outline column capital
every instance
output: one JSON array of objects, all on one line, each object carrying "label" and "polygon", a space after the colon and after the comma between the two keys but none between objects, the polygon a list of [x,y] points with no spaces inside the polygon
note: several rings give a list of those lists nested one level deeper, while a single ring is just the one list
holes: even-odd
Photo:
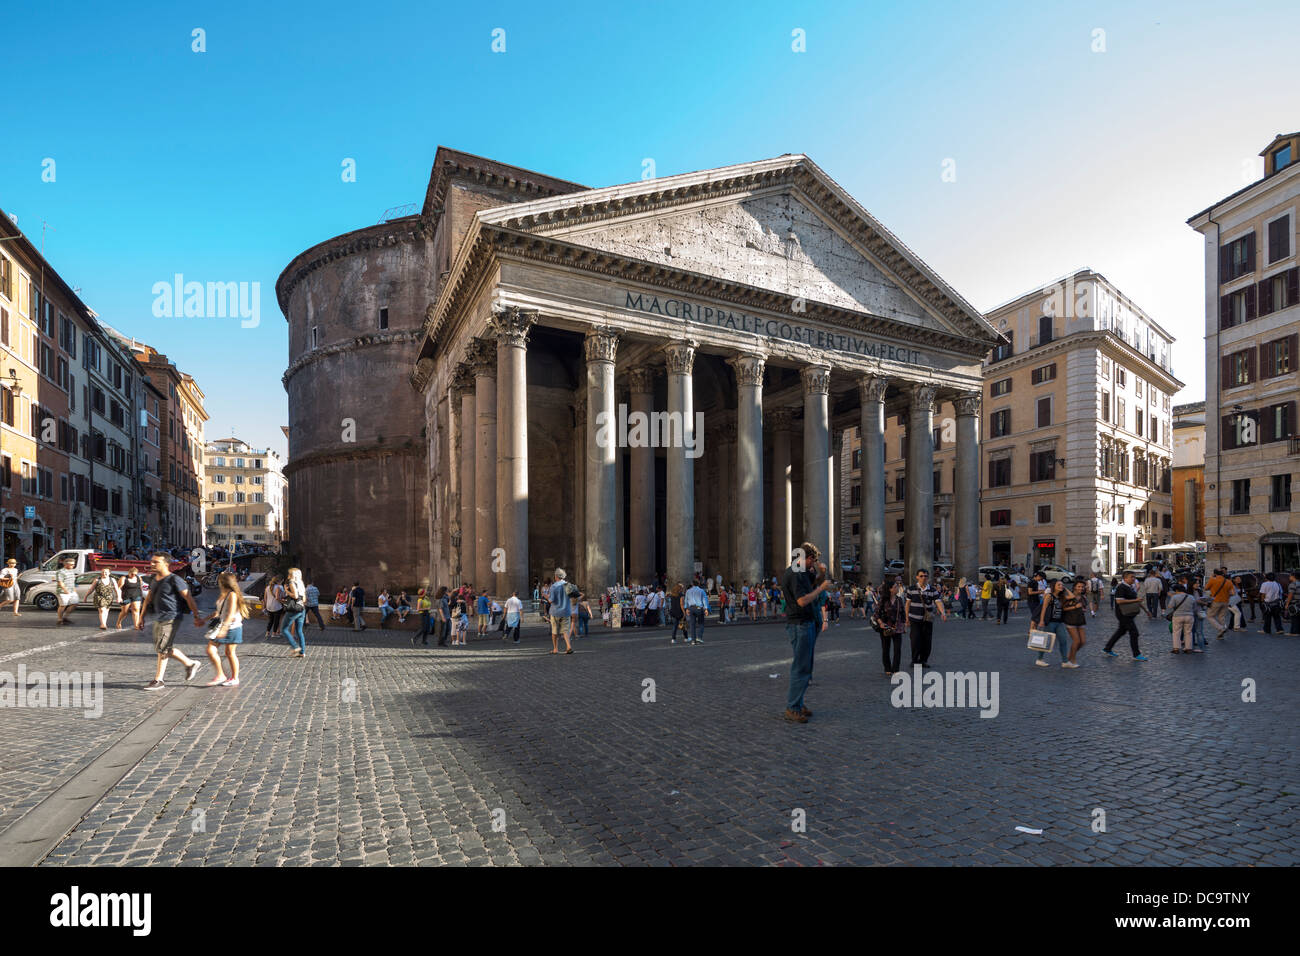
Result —
[{"label": "column capital", "polygon": [[780,407],[764,412],[765,421],[774,432],[790,430],[794,419],[794,409]]},{"label": "column capital", "polygon": [[936,399],[939,390],[937,386],[927,383],[916,383],[907,390],[911,397],[910,412],[933,414],[936,409]]},{"label": "column capital", "polygon": [[829,394],[829,384],[831,367],[827,365],[809,365],[801,368],[800,372],[804,394]]},{"label": "column capital", "polygon": [[655,371],[654,366],[638,365],[629,368],[626,373],[630,394],[653,394]]},{"label": "column capital", "polygon": [[742,387],[747,386],[762,386],[765,366],[765,356],[752,353],[742,353],[728,359],[727,362],[735,371],[738,385]]},{"label": "column capital", "polygon": [[618,338],[617,332],[611,328],[592,328],[587,333],[584,340],[585,357],[588,362],[614,362],[616,357]]},{"label": "column capital", "polygon": [[495,343],[489,338],[475,338],[469,344],[466,354],[466,361],[472,368],[474,376],[485,376],[496,377],[496,350]]},{"label": "column capital", "polygon": [[667,344],[661,348],[666,357],[667,370],[669,374],[691,375],[693,370],[693,364],[698,343],[692,339]]},{"label": "column capital", "polygon": [[490,326],[496,338],[497,344],[526,349],[529,332],[537,320],[538,312],[514,307],[506,307],[493,312]]},{"label": "column capital", "polygon": [[473,366],[467,362],[463,362],[455,366],[450,389],[454,395],[473,391],[475,387]]},{"label": "column capital", "polygon": [[864,375],[859,380],[860,401],[864,404],[873,402],[883,403],[889,383],[889,379],[883,376],[875,375]]},{"label": "column capital", "polygon": [[980,393],[970,393],[961,395],[953,400],[955,413],[958,417],[967,416],[979,416],[981,407],[981,397]]}]

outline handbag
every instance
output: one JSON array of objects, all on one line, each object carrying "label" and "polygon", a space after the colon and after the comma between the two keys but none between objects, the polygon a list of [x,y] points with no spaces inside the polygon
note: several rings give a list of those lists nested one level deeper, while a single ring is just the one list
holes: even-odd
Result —
[{"label": "handbag", "polygon": [[1031,628],[1027,645],[1028,649],[1038,651],[1050,651],[1054,648],[1056,637],[1056,631],[1048,631]]}]

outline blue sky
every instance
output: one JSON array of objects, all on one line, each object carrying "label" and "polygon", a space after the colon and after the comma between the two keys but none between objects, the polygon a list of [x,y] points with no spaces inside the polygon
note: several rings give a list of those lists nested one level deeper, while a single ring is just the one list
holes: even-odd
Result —
[{"label": "blue sky", "polygon": [[[0,204],[37,243],[47,220],[46,255],[105,321],[156,346],[196,376],[207,395],[209,438],[230,433],[284,451],[286,332],[273,282],[294,255],[329,236],[376,222],[389,207],[422,200],[436,146],[444,145],[595,186],[637,180],[648,157],[660,176],[793,152],[807,153],[979,308],[987,309],[1085,264],[1102,272],[1177,337],[1174,372],[1188,384],[1178,401],[1204,397],[1202,242],[1184,220],[1262,172],[1258,153],[1275,134],[1300,127],[1293,66],[1300,6],[1283,3],[878,4],[688,3],[607,4],[253,3],[96,5],[48,3],[7,10],[3,149],[0,153]],[[153,286],[178,272],[189,280],[261,283],[260,325],[245,329],[238,318],[155,318]],[[343,159],[356,160],[356,183],[341,181]],[[505,29],[506,52],[490,50],[495,28]],[[206,53],[192,52],[194,28],[205,30]],[[795,29],[804,30],[807,52],[791,51]],[[46,158],[55,160],[55,182],[41,181]],[[944,160],[954,160],[956,181],[943,182]]]}]

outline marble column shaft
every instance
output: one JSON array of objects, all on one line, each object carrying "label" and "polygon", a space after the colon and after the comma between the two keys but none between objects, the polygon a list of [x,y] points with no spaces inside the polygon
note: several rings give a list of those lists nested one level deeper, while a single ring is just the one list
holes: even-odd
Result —
[{"label": "marble column shaft", "polygon": [[462,446],[460,434],[460,391],[453,387],[447,391],[448,452],[447,469],[448,495],[445,510],[449,531],[447,538],[448,576],[446,580],[434,584],[449,584],[457,578],[460,572],[460,553],[451,540],[453,534],[461,533],[461,505],[460,478]]},{"label": "marble column shaft", "polygon": [[863,583],[873,583],[878,586],[884,578],[885,534],[885,422],[884,399],[888,383],[886,379],[868,375],[859,382],[861,408],[860,417],[861,451],[860,470],[862,481],[860,500],[860,547]]},{"label": "marble column shaft", "polygon": [[763,553],[764,538],[763,421],[762,397],[764,364],[763,356],[742,355],[729,360],[736,373],[738,389],[736,436],[737,461],[736,494],[733,512],[735,516],[738,564],[737,573],[741,579],[757,580],[764,576],[765,565]]},{"label": "marble column shaft", "polygon": [[680,421],[682,441],[673,442],[667,450],[667,573],[669,588],[680,582],[690,584],[694,571],[694,460],[687,455],[685,445],[694,443],[693,366],[697,342],[675,342],[664,347],[668,374],[668,410],[671,421]]},{"label": "marble column shaft", "polygon": [[978,578],[979,552],[980,463],[978,435],[978,425],[981,403],[979,394],[960,397],[955,402],[957,439],[956,458],[956,475],[954,491],[954,514],[955,522],[954,573],[959,578],[964,576],[972,580]]},{"label": "marble column shaft", "polygon": [[476,570],[476,513],[475,508],[476,478],[476,399],[472,369],[467,366],[461,370],[460,409],[460,427],[461,449],[460,474],[461,503],[460,512],[461,536],[461,584],[470,583],[478,585],[474,577]]},{"label": "marble column shaft", "polygon": [[497,385],[496,352],[494,344],[477,339],[474,344],[475,410],[476,433],[475,440],[475,564],[472,577],[477,590],[485,588],[496,595],[493,552],[501,546],[497,535]]},{"label": "marble column shaft", "polygon": [[919,568],[931,571],[933,581],[933,540],[934,518],[933,481],[934,460],[933,437],[933,418],[937,388],[929,385],[914,385],[910,391],[911,404],[908,413],[907,438],[908,455],[905,465],[905,525],[907,580],[911,582]]},{"label": "marble column shaft", "polygon": [[497,353],[497,480],[498,536],[505,553],[505,570],[496,576],[496,592],[504,596],[516,591],[522,601],[530,598],[529,565],[527,351],[528,332],[536,319],[536,313],[510,308],[493,316]]},{"label": "marble column shaft", "polygon": [[[655,575],[656,520],[655,499],[655,449],[646,442],[630,449],[630,525],[628,529],[630,568],[630,581],[639,584],[648,584]],[[654,368],[647,366],[639,366],[629,370],[630,414],[643,413],[649,422],[653,411]]]},{"label": "marble column shaft", "polygon": [[778,409],[771,416],[773,455],[772,478],[772,542],[770,567],[775,574],[789,565],[794,544],[793,535],[791,441],[790,427],[793,418],[789,410]]},{"label": "marble column shaft", "polygon": [[605,588],[617,584],[616,475],[616,446],[619,440],[615,401],[614,377],[617,336],[612,330],[596,329],[587,333],[584,341],[586,364],[587,398],[586,501],[586,580],[582,586],[591,594],[603,594]]},{"label": "marble column shaft", "polygon": [[[813,366],[801,368],[804,398],[804,473],[803,489],[804,507],[804,526],[801,541],[808,541],[817,547],[824,559],[832,547],[832,536],[830,499],[832,491],[829,420],[829,366]],[[836,573],[828,566],[829,573]]]}]

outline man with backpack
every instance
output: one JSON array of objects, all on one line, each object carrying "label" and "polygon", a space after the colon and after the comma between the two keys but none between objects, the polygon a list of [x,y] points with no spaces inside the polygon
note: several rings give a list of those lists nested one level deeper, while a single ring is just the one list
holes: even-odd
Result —
[{"label": "man with backpack", "polygon": [[572,622],[571,618],[575,612],[570,597],[568,584],[566,580],[566,572],[561,568],[556,568],[553,583],[549,589],[549,617],[553,647],[552,654],[558,653],[558,637],[563,633],[566,645],[566,654],[572,654],[571,635]]}]

